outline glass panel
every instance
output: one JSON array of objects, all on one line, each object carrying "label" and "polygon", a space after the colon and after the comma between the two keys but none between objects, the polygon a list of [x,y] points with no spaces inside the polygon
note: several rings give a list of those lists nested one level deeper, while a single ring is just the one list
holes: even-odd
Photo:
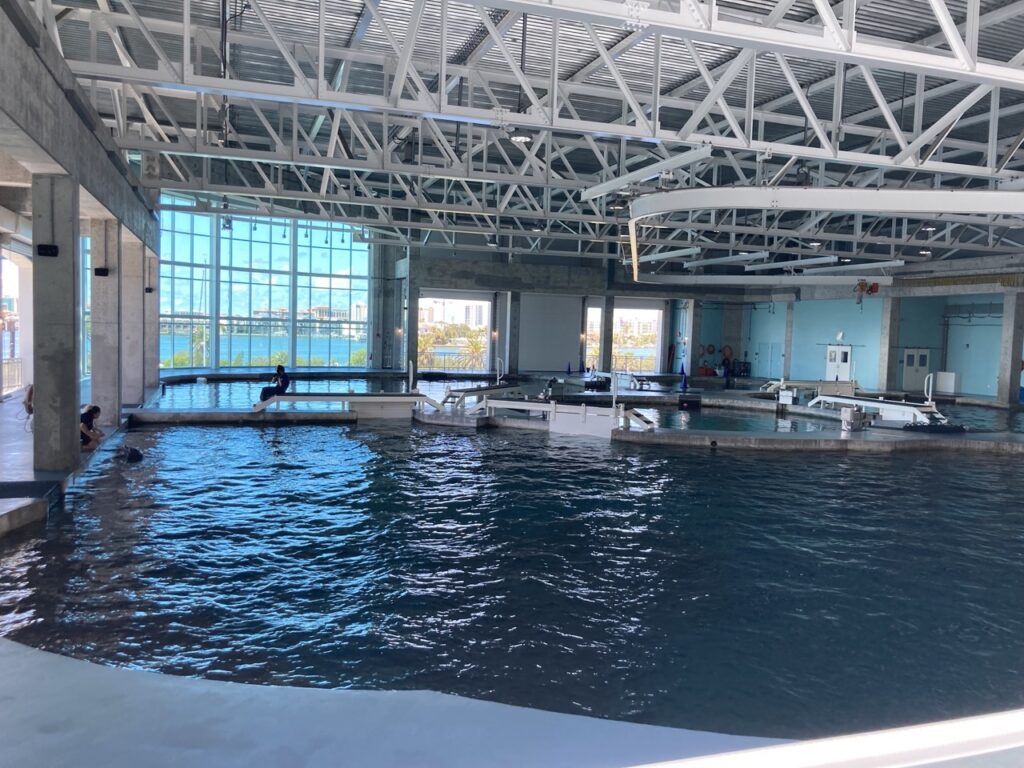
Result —
[{"label": "glass panel", "polygon": [[586,355],[585,366],[591,370],[597,370],[600,365],[600,349],[602,318],[603,310],[599,307],[588,307],[586,314],[586,326],[585,345]]},{"label": "glass panel", "polygon": [[614,370],[625,370],[639,372],[657,372],[660,366],[659,352],[661,341],[662,311],[654,309],[625,309],[615,308],[613,318],[613,341],[612,366]]},{"label": "glass panel", "polygon": [[[368,252],[366,244],[354,244],[352,228],[342,223],[299,222],[281,218],[234,217],[227,229],[220,218],[176,211],[161,212],[161,276],[160,358],[162,367],[253,366],[292,365],[290,327],[294,317],[296,328],[294,364],[322,366],[365,366],[368,362]],[[210,316],[214,268],[219,279],[219,316],[215,325]],[[187,198],[170,194],[161,199],[166,204],[191,205]],[[212,331],[218,333],[219,361],[210,359]],[[292,274],[296,281],[295,299],[292,295]]]},{"label": "glass panel", "polygon": [[423,370],[489,371],[491,301],[421,297],[418,306],[418,367]]}]

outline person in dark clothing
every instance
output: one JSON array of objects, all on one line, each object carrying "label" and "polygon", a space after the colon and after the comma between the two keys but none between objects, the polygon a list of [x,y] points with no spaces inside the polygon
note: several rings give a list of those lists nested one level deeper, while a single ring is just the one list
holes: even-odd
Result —
[{"label": "person in dark clothing", "polygon": [[277,395],[282,395],[286,393],[290,384],[290,379],[283,365],[278,365],[270,386],[262,388],[260,396],[261,403]]},{"label": "person in dark clothing", "polygon": [[82,413],[80,417],[80,437],[81,449],[87,451],[93,450],[98,446],[101,439],[105,434],[102,430],[95,426],[95,421],[101,413],[100,407],[95,405],[89,405]]}]

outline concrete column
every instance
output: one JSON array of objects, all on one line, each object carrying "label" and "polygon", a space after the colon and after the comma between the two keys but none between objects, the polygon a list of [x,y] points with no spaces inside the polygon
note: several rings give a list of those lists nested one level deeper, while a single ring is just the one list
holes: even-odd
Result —
[{"label": "concrete column", "polygon": [[899,345],[899,323],[901,308],[901,303],[899,297],[885,297],[882,301],[882,312],[879,347],[879,388],[884,392],[891,392],[902,387],[902,383],[898,379],[898,364],[901,356]]},{"label": "concrete column", "polygon": [[615,297],[609,295],[604,297],[601,319],[600,357],[599,370],[603,372],[611,372],[613,363],[613,342]]},{"label": "concrete column", "polygon": [[518,374],[519,360],[521,313],[521,292],[508,292],[508,303],[506,326],[506,360],[507,372],[511,374]]},{"label": "concrete column", "polygon": [[732,347],[734,360],[743,360],[743,307],[736,305],[727,305],[723,311],[722,345]]},{"label": "concrete column", "polygon": [[786,317],[785,336],[783,354],[783,378],[788,379],[791,377],[792,356],[793,342],[794,313],[795,302],[790,301],[786,303]]},{"label": "concrete column", "polygon": [[151,394],[160,384],[159,358],[159,282],[158,277],[159,261],[152,252],[146,252],[144,256],[143,331],[143,386],[146,394]]},{"label": "concrete column", "polygon": [[[409,277],[406,281],[405,314],[405,335],[404,357],[397,362],[395,367],[404,370],[408,370],[408,360],[418,361],[418,303],[420,288]],[[402,354],[403,344],[396,344],[396,349]],[[400,335],[401,329],[395,329],[391,333]]]},{"label": "concrete column", "polygon": [[33,306],[44,309],[34,316],[34,466],[36,470],[71,471],[77,466],[80,452],[79,427],[79,386],[80,313],[78,284],[80,243],[79,236],[79,186],[77,180],[69,176],[37,175],[32,177],[33,249],[36,255],[42,245],[57,246],[57,257],[35,255],[33,269]]},{"label": "concrete column", "polygon": [[[92,402],[101,407],[102,424],[119,424],[121,411],[121,359],[120,354],[121,332],[120,279],[121,226],[116,220],[99,219],[90,221],[92,271],[91,277],[92,307],[91,313],[92,331]],[[105,276],[96,274],[96,268],[106,268],[109,273]]]},{"label": "concrete column", "polygon": [[662,313],[661,340],[661,348],[659,372],[664,373],[673,373],[672,368],[678,368],[678,350],[671,361],[669,359],[669,348],[675,348],[675,340],[673,336],[673,302],[666,299]]},{"label": "concrete column", "polygon": [[120,300],[122,321],[121,329],[122,401],[123,405],[137,405],[142,403],[144,398],[144,264],[145,256],[143,243],[123,236],[120,266],[121,270],[121,296]]},{"label": "concrete column", "polygon": [[688,304],[686,311],[687,315],[686,324],[689,341],[686,348],[686,371],[688,376],[694,376],[700,364],[700,357],[699,350],[702,345],[701,339],[702,327],[702,312],[699,300],[691,299]]},{"label": "concrete column", "polygon": [[1019,403],[1020,381],[1022,354],[1022,345],[1024,345],[1024,297],[1019,293],[1007,293],[1003,300],[1002,335],[997,390],[997,399],[1000,405],[1015,405]]}]

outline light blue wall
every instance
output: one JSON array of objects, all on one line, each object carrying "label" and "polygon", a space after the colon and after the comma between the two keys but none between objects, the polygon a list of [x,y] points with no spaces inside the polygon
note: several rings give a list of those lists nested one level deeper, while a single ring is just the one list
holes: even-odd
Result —
[{"label": "light blue wall", "polygon": [[[830,344],[840,343],[852,346],[852,360],[855,366],[855,377],[860,387],[870,390],[879,388],[878,367],[882,309],[882,300],[865,298],[859,306],[855,300],[821,300],[801,301],[795,302],[791,370],[790,374],[793,379],[823,379],[825,375],[826,347]],[[845,335],[842,342],[835,341],[840,330]]]},{"label": "light blue wall", "polygon": [[983,306],[978,308],[978,313],[951,315],[948,307],[959,305],[1001,304],[1003,299],[1000,294],[972,296],[950,296],[946,301],[948,331],[946,357],[946,369],[958,373],[957,389],[960,393],[987,396],[996,396],[1001,347],[1002,317],[988,314]]},{"label": "light blue wall", "polygon": [[783,302],[771,302],[749,305],[743,309],[744,359],[751,363],[751,376],[761,378],[767,378],[782,375],[782,359],[785,343],[787,304]]},{"label": "light blue wall", "polygon": [[897,340],[895,376],[891,386],[896,389],[903,389],[906,349],[927,349],[931,372],[943,370],[944,347],[945,335],[944,331],[946,302],[946,297],[916,297],[901,299]]}]

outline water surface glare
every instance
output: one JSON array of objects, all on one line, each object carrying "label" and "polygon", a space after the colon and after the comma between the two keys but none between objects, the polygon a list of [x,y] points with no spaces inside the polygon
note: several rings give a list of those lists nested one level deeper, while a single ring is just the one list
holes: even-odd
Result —
[{"label": "water surface glare", "polygon": [[868,457],[683,451],[508,431],[456,434],[402,426],[177,428],[129,433],[126,441],[147,453],[140,466],[99,460],[45,529],[0,540],[0,634],[40,648],[114,665],[236,681],[332,687],[429,689],[558,711],[751,735],[814,737],[1024,706],[1024,519],[1020,467],[1000,458],[939,455]]}]

